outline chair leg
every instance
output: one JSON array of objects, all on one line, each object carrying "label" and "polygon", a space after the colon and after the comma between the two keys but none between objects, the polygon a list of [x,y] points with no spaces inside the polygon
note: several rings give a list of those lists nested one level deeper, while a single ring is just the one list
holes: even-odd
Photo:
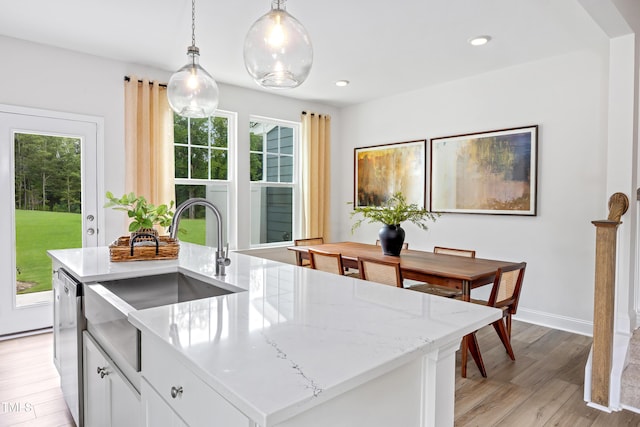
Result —
[{"label": "chair leg", "polygon": [[474,331],[473,333],[469,335],[469,349],[472,356],[482,376],[482,377],[486,378],[487,376],[486,370],[481,356],[476,334]]},{"label": "chair leg", "polygon": [[492,323],[492,324],[504,346],[511,359],[515,361],[515,358],[508,334],[507,329],[503,320],[504,319],[500,319]]},{"label": "chair leg", "polygon": [[508,334],[509,339],[511,339],[511,333],[512,329],[511,328],[512,324],[511,320],[511,313],[507,312],[506,317],[507,332]]},{"label": "chair leg", "polygon": [[470,338],[468,334],[462,338],[461,351],[461,376],[462,378],[466,378],[467,374],[467,364],[468,342]]},{"label": "chair leg", "polygon": [[467,361],[468,357],[467,350],[468,349],[472,356],[482,376],[486,378],[487,376],[486,371],[480,352],[477,340],[476,331],[463,337],[463,342],[461,348],[462,349],[461,356],[461,377],[466,378],[467,376]]}]

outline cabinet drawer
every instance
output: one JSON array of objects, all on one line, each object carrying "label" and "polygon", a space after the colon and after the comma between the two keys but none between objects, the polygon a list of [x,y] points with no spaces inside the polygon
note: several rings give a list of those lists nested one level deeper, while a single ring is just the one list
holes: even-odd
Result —
[{"label": "cabinet drawer", "polygon": [[142,335],[142,375],[157,392],[166,403],[191,427],[204,426],[219,427],[247,427],[251,425],[248,418],[200,379],[190,370],[179,361],[176,356],[166,349],[165,345]]},{"label": "cabinet drawer", "polygon": [[188,427],[184,423],[175,413],[167,403],[161,398],[153,387],[143,378],[141,382],[141,389],[144,425],[148,427]]}]

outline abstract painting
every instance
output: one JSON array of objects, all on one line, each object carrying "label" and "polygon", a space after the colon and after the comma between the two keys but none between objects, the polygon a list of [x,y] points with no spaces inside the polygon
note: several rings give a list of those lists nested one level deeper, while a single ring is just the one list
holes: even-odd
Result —
[{"label": "abstract painting", "polygon": [[434,212],[447,212],[520,215],[536,215],[537,177],[537,140],[538,126],[525,127],[431,139],[430,198],[430,210]]},{"label": "abstract painting", "polygon": [[426,146],[426,140],[413,141],[355,148],[354,159],[354,206],[380,206],[392,195],[397,192],[401,192],[409,204],[415,203],[421,208],[425,208]]}]

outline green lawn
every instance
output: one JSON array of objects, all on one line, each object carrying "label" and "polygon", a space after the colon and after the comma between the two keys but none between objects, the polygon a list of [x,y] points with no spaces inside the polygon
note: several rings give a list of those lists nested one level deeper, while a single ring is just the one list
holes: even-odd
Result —
[{"label": "green lawn", "polygon": [[[16,240],[17,252],[16,257],[17,281],[33,283],[32,287],[19,293],[26,293],[42,291],[51,289],[52,263],[45,251],[52,249],[78,248],[82,246],[81,214],[20,210],[16,210]],[[205,245],[205,219],[190,220],[185,218],[180,221],[180,227],[179,240]]]},{"label": "green lawn", "polygon": [[52,262],[45,252],[49,249],[59,249],[81,247],[82,243],[81,214],[51,212],[16,210],[16,257],[17,281],[35,283],[34,286],[21,293],[37,292],[51,289]]},{"label": "green lawn", "polygon": [[205,245],[206,235],[206,223],[205,219],[193,219],[181,218],[179,225],[179,232],[178,237],[180,241],[188,242],[203,245]]}]

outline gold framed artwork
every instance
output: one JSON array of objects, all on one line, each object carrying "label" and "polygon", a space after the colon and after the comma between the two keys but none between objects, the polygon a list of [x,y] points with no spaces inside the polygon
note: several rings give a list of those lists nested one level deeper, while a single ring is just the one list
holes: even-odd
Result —
[{"label": "gold framed artwork", "polygon": [[364,147],[355,148],[354,157],[354,206],[380,206],[392,195],[397,192],[402,192],[409,204],[415,203],[422,209],[426,204],[425,192],[426,164],[426,140],[411,141]]},{"label": "gold framed artwork", "polygon": [[524,127],[430,139],[430,210],[434,212],[447,212],[536,216],[537,182],[537,144],[538,126]]}]

